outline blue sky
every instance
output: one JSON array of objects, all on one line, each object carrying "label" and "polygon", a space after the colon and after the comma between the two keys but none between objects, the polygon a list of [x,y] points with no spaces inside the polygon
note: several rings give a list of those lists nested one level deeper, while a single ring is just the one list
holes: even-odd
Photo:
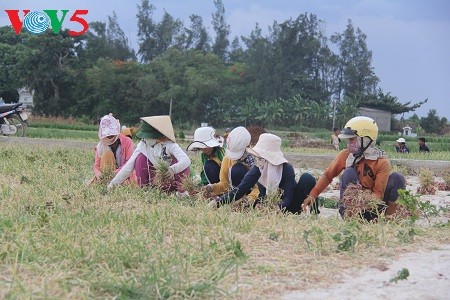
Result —
[{"label": "blue sky", "polygon": [[[398,97],[401,103],[409,102],[416,103],[427,98],[429,102],[415,111],[420,116],[426,116],[430,109],[436,109],[439,116],[450,119],[450,76],[450,1],[444,0],[280,0],[223,0],[227,22],[231,26],[232,36],[249,35],[257,22],[264,30],[275,21],[282,22],[290,18],[295,18],[302,13],[313,13],[325,23],[324,30],[327,36],[344,30],[348,19],[352,20],[355,27],[359,27],[367,36],[368,47],[373,53],[373,65],[376,74],[381,80],[380,87],[386,92]],[[88,9],[87,21],[106,21],[109,14],[114,10],[118,16],[121,27],[128,36],[131,43],[135,48],[137,27],[135,17],[140,0],[111,0],[107,1],[95,0],[60,1],[48,0],[0,0],[0,26],[10,25],[4,9],[28,9],[32,10],[55,9],[70,9],[69,13],[76,9]],[[189,15],[197,14],[203,17],[205,25],[210,27],[211,15],[215,10],[213,0],[149,0],[157,9],[153,17],[159,21],[165,9],[174,17],[183,20],[186,26]]]}]

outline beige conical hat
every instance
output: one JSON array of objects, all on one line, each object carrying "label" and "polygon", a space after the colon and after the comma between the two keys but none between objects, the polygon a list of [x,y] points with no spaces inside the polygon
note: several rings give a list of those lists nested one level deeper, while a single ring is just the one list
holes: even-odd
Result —
[{"label": "beige conical hat", "polygon": [[160,132],[165,136],[171,140],[171,141],[176,142],[175,136],[170,116],[166,115],[163,115],[159,116],[155,116],[145,117],[139,118]]}]

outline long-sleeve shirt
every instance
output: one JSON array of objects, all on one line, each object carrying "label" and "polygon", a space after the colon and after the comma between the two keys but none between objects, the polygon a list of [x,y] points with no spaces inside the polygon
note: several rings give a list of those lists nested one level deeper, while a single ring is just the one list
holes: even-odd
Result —
[{"label": "long-sleeve shirt", "polygon": [[[115,174],[117,174],[127,162],[131,157],[134,151],[134,145],[131,139],[123,134],[119,134],[120,146],[120,152],[118,156],[119,159],[116,159],[116,162],[120,162],[118,166],[115,170]],[[94,174],[98,179],[101,175],[100,165],[101,163],[101,157],[97,154],[97,150],[95,147],[95,158],[93,170],[94,170]],[[117,153],[115,156],[117,157]]]},{"label": "long-sleeve shirt", "polygon": [[[208,160],[212,160],[217,163],[220,168],[222,161],[223,160],[225,151],[222,147],[215,147],[214,151],[212,155],[208,157],[205,153],[201,153],[201,158],[203,166],[205,165],[205,164]],[[202,185],[206,185],[210,183],[209,182],[203,169],[200,174],[201,182]]]},{"label": "long-sleeve shirt", "polygon": [[[232,186],[230,180],[229,173],[233,165],[238,161],[232,160],[225,156],[222,161],[219,176],[219,182],[212,185],[213,187],[213,195],[220,195],[230,190]],[[258,188],[256,182],[250,187],[251,191],[248,195],[249,200],[254,201],[258,198],[260,192]]]},{"label": "long-sleeve shirt", "polygon": [[[245,176],[242,181],[239,185],[229,192],[221,196],[218,201],[219,205],[230,203],[243,197],[258,181],[261,175],[259,168],[254,165]],[[284,163],[283,166],[282,177],[280,182],[278,188],[282,190],[281,200],[278,206],[282,209],[289,206],[294,199],[294,192],[296,184],[294,168],[290,163]],[[265,188],[260,185],[260,197],[264,197],[266,193]]]},{"label": "long-sleeve shirt", "polygon": [[[179,145],[169,140],[162,143],[158,143],[154,145],[151,145],[143,140],[139,142],[135,150],[130,158],[127,162],[111,181],[109,186],[118,185],[124,181],[134,169],[135,161],[138,155],[142,153],[144,155],[152,162],[156,162],[156,160],[163,160],[174,175],[181,172],[191,165],[191,161],[185,152],[181,149]],[[173,157],[177,159],[177,163],[170,165],[172,161]]]},{"label": "long-sleeve shirt", "polygon": [[[376,160],[370,160],[362,158],[355,167],[359,178],[359,182],[364,189],[370,189],[379,200],[383,200],[384,195],[391,170],[391,166],[389,160],[386,158],[379,158]],[[350,152],[346,149],[340,151],[334,160],[328,167],[318,181],[313,189],[311,190],[310,195],[317,197],[332,181],[338,175],[346,168],[346,162]]]}]

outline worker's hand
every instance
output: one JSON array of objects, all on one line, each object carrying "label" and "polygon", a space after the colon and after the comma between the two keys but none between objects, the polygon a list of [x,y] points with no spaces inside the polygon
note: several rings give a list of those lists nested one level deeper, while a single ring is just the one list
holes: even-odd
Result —
[{"label": "worker's hand", "polygon": [[213,190],[213,186],[212,184],[208,184],[208,185],[202,187],[201,190],[205,197],[210,197]]},{"label": "worker's hand", "polygon": [[169,167],[167,170],[167,172],[163,174],[164,179],[170,181],[174,180],[174,171],[173,169]]},{"label": "worker's hand", "polygon": [[308,211],[309,207],[311,207],[314,203],[316,199],[317,198],[311,195],[308,195],[306,199],[304,201],[302,205],[302,208],[303,212],[304,212]]},{"label": "worker's hand", "polygon": [[111,184],[108,184],[107,188],[107,192],[111,192],[116,186],[110,183]]},{"label": "worker's hand", "polygon": [[214,210],[218,208],[218,205],[217,198],[212,200],[208,203],[207,207],[210,209]]}]

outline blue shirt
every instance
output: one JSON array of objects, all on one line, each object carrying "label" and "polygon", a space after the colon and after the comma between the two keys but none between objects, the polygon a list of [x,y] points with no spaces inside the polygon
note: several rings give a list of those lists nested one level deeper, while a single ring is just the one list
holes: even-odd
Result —
[{"label": "blue shirt", "polygon": [[[261,175],[260,169],[254,165],[245,176],[239,185],[232,190],[225,194],[221,196],[218,200],[218,205],[220,206],[240,199],[251,191],[251,189],[258,181]],[[296,184],[294,168],[290,163],[284,163],[283,166],[282,177],[280,183],[278,187],[283,191],[279,205],[280,209],[287,207],[292,203],[294,196],[294,192]],[[260,198],[265,197],[266,193],[266,189],[260,184],[258,184],[260,192]]]}]

